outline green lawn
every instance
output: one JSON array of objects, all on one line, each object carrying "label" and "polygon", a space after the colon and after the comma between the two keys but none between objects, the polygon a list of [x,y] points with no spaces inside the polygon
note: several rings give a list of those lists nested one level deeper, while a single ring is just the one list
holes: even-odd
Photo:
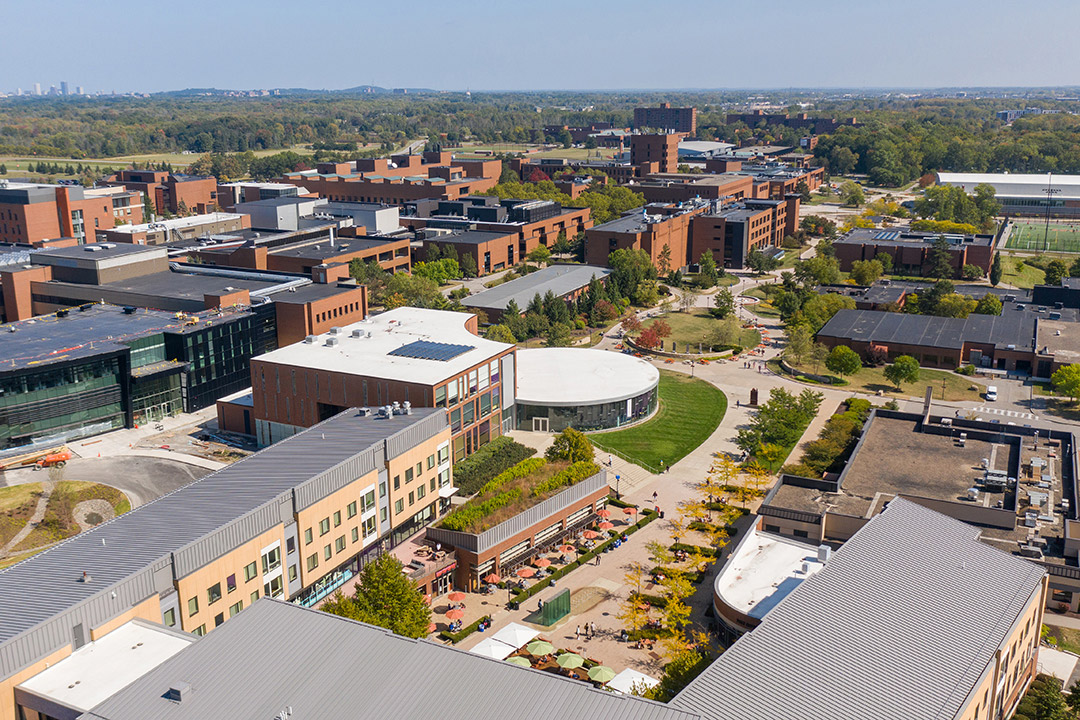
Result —
[{"label": "green lawn", "polygon": [[1045,272],[1039,268],[1023,263],[1018,271],[1016,267],[1021,258],[1014,256],[1002,256],[1002,282],[1020,288],[1029,289],[1045,281]]},{"label": "green lawn", "polygon": [[652,472],[671,466],[707,440],[719,424],[725,413],[728,402],[724,393],[710,383],[676,372],[661,370],[659,389],[660,406],[656,414],[647,421],[627,429],[590,434],[589,439],[600,450],[618,453],[622,456]]},{"label": "green lawn", "polygon": [[1067,253],[1080,253],[1080,223],[1072,222],[1050,222],[1048,233],[1046,223],[1034,222],[1024,222],[1014,221],[1005,248],[1012,249],[1034,251],[1045,251]]},{"label": "green lawn", "polygon": [[749,311],[763,317],[780,318],[780,313],[766,298],[766,294],[759,285],[741,294],[760,299],[761,302],[743,306]]},{"label": "green lawn", "polygon": [[[670,348],[671,340],[677,344],[679,351],[697,353],[699,345],[720,322],[701,309],[696,309],[686,312],[676,311],[670,312],[661,317],[672,329],[671,337],[665,339],[665,350]],[[756,347],[760,340],[760,334],[755,328],[743,329],[739,338],[735,343],[745,347]],[[643,329],[652,325],[654,321],[643,324]],[[709,348],[702,346],[702,352],[710,352]],[[689,343],[690,349],[685,348]]]},{"label": "green lawn", "polygon": [[[934,398],[949,401],[964,401],[981,402],[985,386],[970,377],[951,372],[924,368],[920,369],[920,378],[918,382],[905,384],[901,392],[897,392],[895,385],[884,377],[884,367],[864,367],[855,374],[843,379],[837,378],[839,385],[854,392],[875,394],[880,390],[884,396],[907,397],[912,396],[921,397],[928,385],[934,387]],[[816,374],[830,375],[823,365],[818,368],[803,366],[796,369]],[[770,361],[769,364],[775,372],[782,374],[777,361]],[[944,384],[944,398],[942,398],[942,380]]]}]

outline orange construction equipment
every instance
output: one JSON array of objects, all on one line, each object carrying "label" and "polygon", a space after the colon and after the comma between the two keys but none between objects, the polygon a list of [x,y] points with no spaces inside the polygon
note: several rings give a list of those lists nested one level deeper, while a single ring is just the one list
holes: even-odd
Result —
[{"label": "orange construction equipment", "polygon": [[61,461],[65,462],[71,459],[71,453],[66,446],[58,446],[0,459],[0,471],[33,465],[44,467],[44,463],[49,457],[53,458],[48,464],[56,464]]},{"label": "orange construction equipment", "polygon": [[71,452],[65,449],[63,451],[46,455],[35,463],[38,468],[45,468],[53,466],[62,467],[72,458]]}]

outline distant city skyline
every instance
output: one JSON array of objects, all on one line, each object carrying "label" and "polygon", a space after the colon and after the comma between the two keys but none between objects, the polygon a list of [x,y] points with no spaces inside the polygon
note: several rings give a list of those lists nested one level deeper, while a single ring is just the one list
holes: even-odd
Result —
[{"label": "distant city skyline", "polygon": [[[496,6],[474,0],[462,0],[452,6],[425,0],[405,6],[387,3],[339,4],[320,1],[298,4],[277,0],[223,4],[199,0],[157,7],[152,14],[133,0],[114,0],[106,6],[65,0],[46,4],[8,1],[3,13],[24,31],[8,34],[3,92],[31,94],[37,82],[44,92],[63,81],[95,92],[142,93],[206,87],[235,90],[270,88],[341,89],[363,85],[461,90],[508,90],[894,88],[1080,86],[1080,54],[1074,53],[1070,31],[1080,25],[1080,3],[1052,0],[1021,9],[1005,0],[913,0],[902,5],[847,0],[815,5],[682,1],[668,3],[550,0],[539,13],[535,6],[515,3]],[[116,38],[85,53],[40,52],[43,32],[54,48],[78,48],[90,38]],[[118,35],[115,17],[135,19]]]}]

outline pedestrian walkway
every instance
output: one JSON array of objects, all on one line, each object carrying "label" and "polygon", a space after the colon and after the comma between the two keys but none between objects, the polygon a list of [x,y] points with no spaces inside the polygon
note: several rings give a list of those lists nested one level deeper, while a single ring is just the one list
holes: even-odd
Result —
[{"label": "pedestrian walkway", "polygon": [[984,406],[980,406],[972,409],[973,412],[980,413],[984,413],[1020,419],[1025,419],[1036,420],[1039,418],[1031,413],[1003,409],[994,407]]}]

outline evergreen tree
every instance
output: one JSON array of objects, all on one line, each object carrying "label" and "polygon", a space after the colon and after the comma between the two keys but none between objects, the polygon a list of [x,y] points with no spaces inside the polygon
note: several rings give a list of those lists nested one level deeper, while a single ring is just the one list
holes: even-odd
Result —
[{"label": "evergreen tree", "polygon": [[1001,280],[1003,270],[1001,264],[1000,253],[996,253],[990,270],[989,277],[991,285],[996,287]]},{"label": "evergreen tree", "polygon": [[380,555],[366,564],[360,572],[355,594],[351,596],[344,596],[339,592],[322,606],[323,611],[388,629],[397,634],[412,638],[419,638],[427,635],[431,621],[431,610],[425,602],[422,594],[413,583],[402,571],[402,563],[395,557],[389,553]]}]

